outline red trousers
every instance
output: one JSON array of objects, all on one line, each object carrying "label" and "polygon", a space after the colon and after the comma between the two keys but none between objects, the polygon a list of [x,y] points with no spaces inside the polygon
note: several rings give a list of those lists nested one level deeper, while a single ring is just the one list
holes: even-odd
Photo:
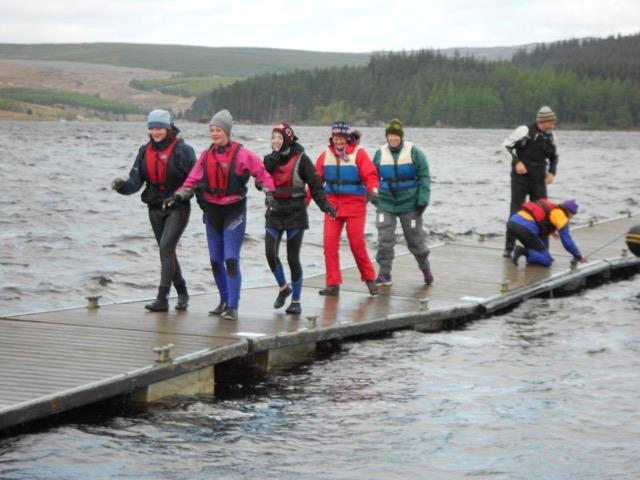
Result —
[{"label": "red trousers", "polygon": [[339,256],[339,246],[343,228],[345,224],[350,248],[361,275],[361,280],[375,280],[375,270],[366,248],[364,233],[366,216],[338,217],[334,220],[325,214],[323,239],[325,259],[326,277],[326,285],[340,285],[342,281]]}]

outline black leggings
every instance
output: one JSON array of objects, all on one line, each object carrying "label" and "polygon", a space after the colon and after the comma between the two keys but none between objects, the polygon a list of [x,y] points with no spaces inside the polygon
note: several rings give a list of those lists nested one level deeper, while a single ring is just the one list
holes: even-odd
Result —
[{"label": "black leggings", "polygon": [[[528,174],[522,175],[518,175],[512,172],[511,177],[511,197],[509,218],[520,210],[527,197],[532,201],[547,197],[547,188],[544,175],[538,175],[532,176]],[[515,238],[507,228],[506,239],[506,248],[512,248],[515,244]]]},{"label": "black leggings", "polygon": [[149,217],[151,225],[159,247],[161,266],[160,287],[170,288],[172,281],[175,286],[183,285],[185,283],[177,257],[176,252],[177,245],[188,223],[190,214],[190,208],[175,208],[169,209],[149,208]]},{"label": "black leggings", "polygon": [[[304,233],[304,229],[289,229],[287,232],[287,259],[291,273],[291,282],[296,283],[302,279],[303,270],[300,261],[300,253],[302,245]],[[272,272],[276,273],[276,270],[282,270],[282,265],[279,256],[279,248],[285,230],[278,230],[268,227],[265,242],[265,252],[269,266]],[[292,231],[297,233],[292,235]]]},{"label": "black leggings", "polygon": [[541,252],[546,251],[548,247],[540,237],[532,232],[524,226],[510,220],[507,225],[507,230],[512,237],[518,240],[528,249],[532,249]]}]

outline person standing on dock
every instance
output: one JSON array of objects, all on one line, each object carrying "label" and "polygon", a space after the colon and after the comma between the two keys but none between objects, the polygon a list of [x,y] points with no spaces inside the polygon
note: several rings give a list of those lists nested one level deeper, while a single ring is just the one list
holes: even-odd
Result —
[{"label": "person standing on dock", "polygon": [[376,224],[378,231],[378,248],[376,258],[380,268],[376,283],[387,286],[392,284],[391,272],[396,240],[395,230],[399,219],[408,248],[414,256],[422,273],[426,285],[432,284],[434,279],[428,259],[430,252],[426,242],[426,236],[423,226],[423,214],[430,201],[430,181],[429,166],[425,154],[413,143],[405,141],[403,125],[398,119],[392,119],[384,131],[388,142],[375,152],[373,162],[377,169],[380,177],[380,194],[377,207]]},{"label": "person standing on dock", "polygon": [[339,257],[339,247],[342,230],[346,227],[348,241],[362,279],[366,284],[371,295],[378,295],[378,287],[375,281],[375,270],[368,254],[364,234],[366,218],[367,199],[376,204],[378,197],[379,178],[375,167],[366,151],[359,145],[360,133],[352,130],[346,122],[340,121],[333,123],[328,147],[316,160],[316,170],[324,183],[324,190],[330,203],[336,211],[335,219],[329,214],[325,214],[323,240],[326,271],[326,287],[319,291],[319,295],[337,296],[342,282]]},{"label": "person standing on dock", "polygon": [[140,190],[144,183],[146,186],[141,196],[141,200],[148,205],[148,215],[160,252],[161,273],[157,296],[152,303],[145,305],[146,309],[152,311],[168,311],[168,296],[172,282],[177,291],[179,299],[174,309],[185,310],[188,306],[189,296],[176,253],[176,247],[188,223],[190,215],[190,203],[188,199],[177,201],[174,208],[169,211],[162,208],[164,201],[171,196],[187,177],[196,160],[195,151],[179,137],[180,130],[172,123],[170,112],[158,109],[149,112],[147,123],[150,141],[141,146],[127,179],[117,178],[112,181],[111,188],[122,195],[130,195]]},{"label": "person standing on dock", "polygon": [[[274,203],[266,212],[266,226],[265,249],[268,264],[279,286],[279,291],[273,308],[281,308],[288,296],[292,295],[292,301],[285,311],[289,314],[301,314],[300,298],[303,280],[303,274],[300,258],[300,254],[305,230],[309,228],[306,197],[308,185],[312,197],[323,212],[327,213],[331,219],[336,217],[336,212],[328,201],[323,189],[323,184],[315,169],[314,164],[307,155],[290,125],[283,122],[273,128],[271,142],[273,151],[264,157],[264,167],[271,175],[275,184]],[[279,258],[279,248],[285,231],[287,235],[287,258],[291,274],[291,286],[287,282],[283,266]]]},{"label": "person standing on dock", "polygon": [[221,110],[212,116],[209,126],[212,142],[211,146],[203,151],[187,178],[172,198],[165,202],[167,209],[193,195],[195,186],[204,185],[203,200],[205,215],[205,225],[212,272],[220,295],[219,305],[208,314],[230,320],[237,320],[241,286],[240,253],[245,233],[247,208],[246,204],[247,184],[250,176],[254,177],[256,181],[266,192],[265,202],[269,207],[273,202],[273,194],[274,186],[272,178],[265,169],[259,156],[239,143],[230,141],[233,119],[229,111]]},{"label": "person standing on dock", "polygon": [[[530,201],[535,201],[547,197],[547,186],[552,183],[556,174],[558,161],[557,144],[553,131],[556,127],[556,115],[549,106],[542,106],[537,113],[536,122],[530,125],[523,125],[516,128],[502,144],[511,162],[511,197],[509,218],[519,210],[528,196]],[[507,229],[505,247],[503,257],[511,257],[515,244],[515,239]]]},{"label": "person standing on dock", "polygon": [[566,200],[561,204],[557,205],[544,198],[534,201],[529,201],[523,204],[521,209],[512,216],[507,224],[507,230],[512,236],[521,242],[524,246],[516,246],[512,257],[514,264],[518,265],[518,261],[521,256],[525,256],[528,264],[538,264],[547,267],[551,266],[553,259],[550,254],[548,246],[548,235],[560,236],[563,247],[574,257],[574,261],[581,262],[588,261],[582,255],[571,237],[569,229],[569,221],[578,212],[578,205],[574,199]]}]

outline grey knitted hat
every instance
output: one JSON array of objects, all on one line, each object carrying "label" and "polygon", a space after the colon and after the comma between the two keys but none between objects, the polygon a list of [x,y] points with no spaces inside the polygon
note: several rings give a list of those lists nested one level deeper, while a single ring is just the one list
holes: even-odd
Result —
[{"label": "grey knitted hat", "polygon": [[219,111],[213,115],[209,123],[210,126],[216,126],[220,128],[226,132],[228,137],[230,135],[233,124],[233,118],[228,110],[224,109]]},{"label": "grey knitted hat", "polygon": [[550,107],[546,106],[542,106],[537,113],[536,120],[538,122],[554,121],[557,119],[556,115]]},{"label": "grey knitted hat", "polygon": [[171,116],[169,112],[165,110],[159,109],[155,109],[149,113],[147,121],[148,128],[162,128],[171,129]]}]

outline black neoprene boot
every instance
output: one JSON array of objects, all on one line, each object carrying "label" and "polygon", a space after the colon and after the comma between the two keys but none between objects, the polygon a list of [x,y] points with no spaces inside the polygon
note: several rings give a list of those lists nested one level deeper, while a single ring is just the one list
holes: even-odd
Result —
[{"label": "black neoprene boot", "polygon": [[288,314],[296,314],[296,315],[301,313],[301,303],[298,301],[292,301],[285,311]]},{"label": "black neoprene boot", "polygon": [[209,310],[209,315],[212,316],[218,316],[223,314],[227,309],[227,302],[221,299],[218,305],[214,310],[210,311]]},{"label": "black neoprene boot", "polygon": [[189,298],[188,292],[186,286],[186,282],[183,281],[181,284],[174,285],[178,294],[178,299],[177,303],[174,308],[177,310],[186,310],[188,307]]},{"label": "black neoprene boot", "polygon": [[276,299],[273,306],[276,309],[280,308],[284,305],[286,298],[292,294],[292,292],[291,288],[287,285],[287,286],[284,290],[280,290]]},{"label": "black neoprene boot", "polygon": [[152,303],[145,305],[146,309],[153,312],[164,312],[168,311],[168,299],[167,299],[170,289],[167,287],[159,287],[157,297]]},{"label": "black neoprene boot", "polygon": [[527,248],[518,245],[518,246],[515,247],[512,260],[513,260],[513,262],[517,267],[519,259],[521,256],[525,256],[525,258],[528,254],[528,252]]},{"label": "black neoprene boot", "polygon": [[222,315],[222,319],[225,320],[237,321],[238,319],[238,313],[237,308],[228,308]]}]

